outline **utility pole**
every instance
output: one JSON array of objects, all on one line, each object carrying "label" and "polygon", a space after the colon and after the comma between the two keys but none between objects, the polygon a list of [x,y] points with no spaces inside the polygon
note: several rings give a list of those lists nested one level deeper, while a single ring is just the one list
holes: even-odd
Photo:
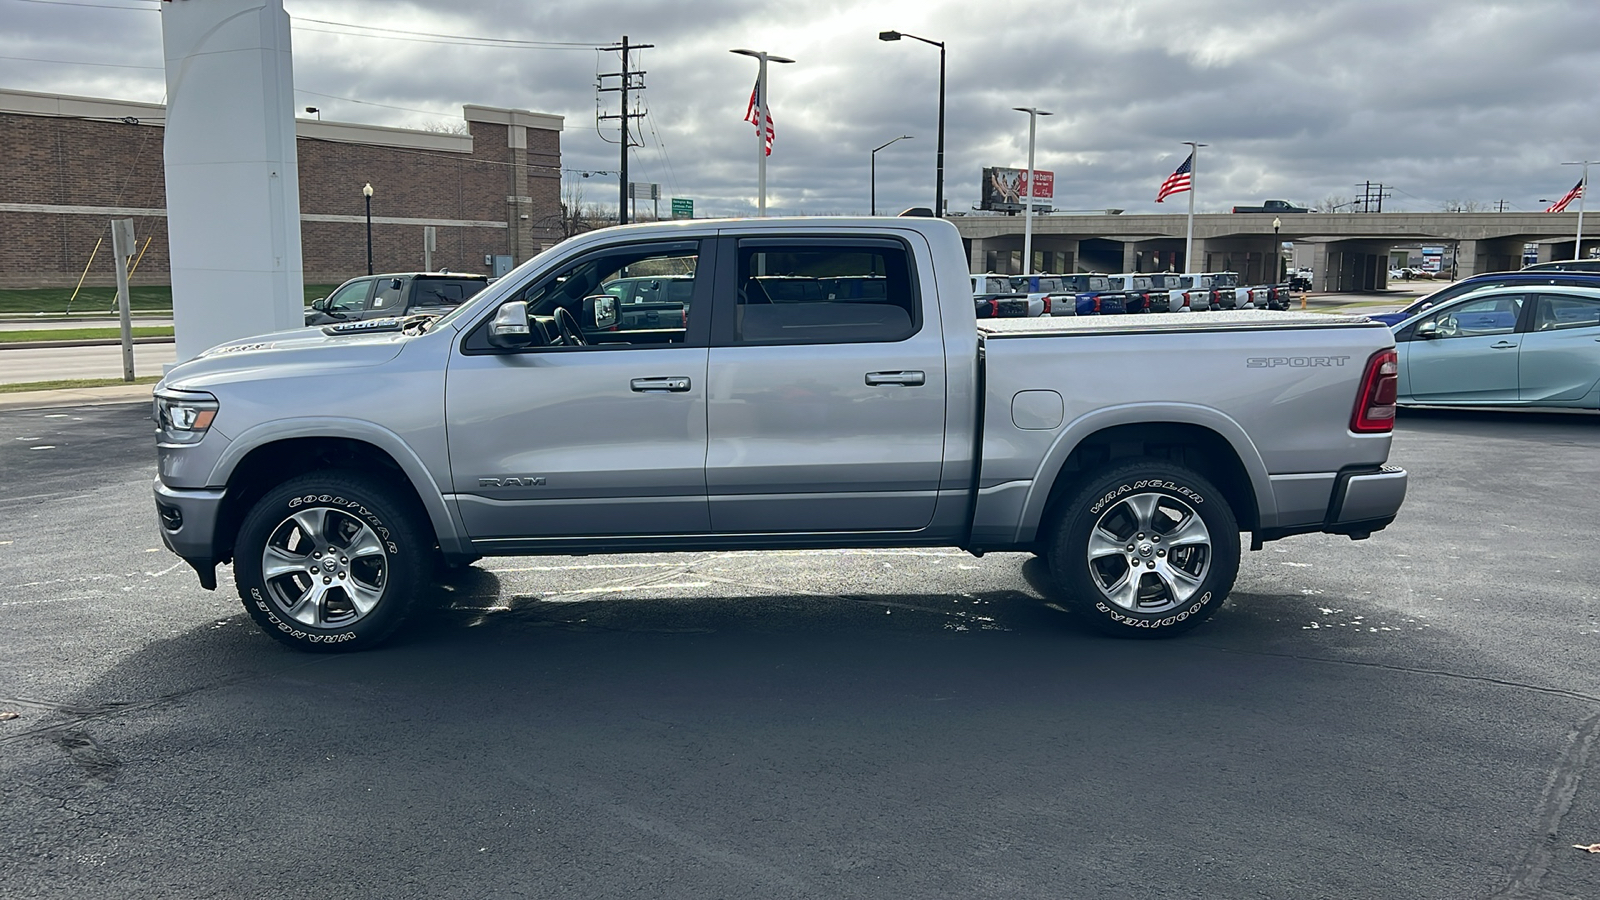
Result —
[{"label": "utility pole", "polygon": [[619,115],[599,115],[599,120],[620,119],[620,159],[618,224],[627,224],[629,195],[628,172],[629,147],[639,145],[632,142],[629,119],[643,118],[644,112],[629,112],[629,94],[631,90],[643,90],[645,86],[643,80],[645,71],[629,71],[629,51],[653,48],[651,44],[630,44],[628,36],[624,35],[620,44],[600,49],[607,51],[621,51],[621,71],[617,73],[604,73],[599,76],[603,80],[607,78],[619,78],[618,87],[597,86],[598,92],[620,92]]},{"label": "utility pole", "polygon": [[1359,201],[1361,204],[1363,213],[1372,212],[1382,213],[1382,200],[1391,195],[1384,184],[1366,181],[1355,185],[1363,190],[1363,194]]}]

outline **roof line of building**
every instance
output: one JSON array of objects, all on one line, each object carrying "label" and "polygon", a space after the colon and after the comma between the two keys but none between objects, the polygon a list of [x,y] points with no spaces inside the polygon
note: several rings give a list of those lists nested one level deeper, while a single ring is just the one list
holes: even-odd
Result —
[{"label": "roof line of building", "polygon": [[[132,125],[164,126],[166,111],[164,104],[37,92],[0,88],[0,113],[100,120],[120,120]],[[473,139],[471,135],[312,119],[295,118],[296,136],[313,139],[468,154],[473,153]],[[564,117],[525,110],[466,105],[463,109],[463,123],[480,122],[558,131],[563,129]]]}]

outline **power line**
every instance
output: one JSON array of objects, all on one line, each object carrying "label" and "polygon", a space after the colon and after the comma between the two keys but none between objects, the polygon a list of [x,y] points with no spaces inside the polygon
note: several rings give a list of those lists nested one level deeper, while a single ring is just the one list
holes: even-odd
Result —
[{"label": "power line", "polygon": [[[599,47],[602,42],[585,42],[534,41],[519,39],[496,38],[476,36],[436,34],[426,38],[415,36],[423,33],[412,30],[387,28],[303,17],[290,17],[293,23],[306,22],[367,31],[383,32],[383,34],[368,34],[352,33],[347,36],[410,40],[431,43],[446,43],[473,42],[472,45],[518,47],[533,49],[593,50]],[[308,28],[304,30],[336,34],[344,33]]]},{"label": "power line", "polygon": [[156,6],[121,6],[79,2],[68,2],[68,0],[15,0],[15,2],[27,2],[50,6],[66,6],[137,11],[146,11],[157,12],[160,8]]},{"label": "power line", "polygon": [[147,66],[124,64],[114,64],[31,58],[26,58],[6,56],[0,56],[0,60],[73,65],[135,69],[156,70],[160,71],[164,70],[164,66]]},{"label": "power line", "polygon": [[435,110],[429,110],[384,104],[317,92],[296,88],[294,92],[331,99],[337,99],[342,101],[403,111],[408,111],[448,117],[455,116],[454,112],[443,112]]}]

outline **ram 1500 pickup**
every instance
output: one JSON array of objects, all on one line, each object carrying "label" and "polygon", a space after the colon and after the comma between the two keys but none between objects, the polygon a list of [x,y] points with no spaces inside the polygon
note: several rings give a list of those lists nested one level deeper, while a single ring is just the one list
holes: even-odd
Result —
[{"label": "ram 1500 pickup", "polygon": [[[1407,473],[1387,465],[1397,381],[1392,332],[1361,317],[1239,312],[1202,316],[974,319],[966,253],[952,224],[932,218],[774,218],[637,225],[590,232],[545,251],[446,315],[360,321],[259,336],[217,346],[173,368],[154,389],[159,468],[154,493],[162,539],[214,589],[218,563],[230,562],[244,608],[273,637],[304,650],[359,650],[387,639],[435,584],[436,565],[462,566],[484,556],[729,549],[955,546],[972,552],[1029,551],[1046,557],[1064,603],[1104,630],[1140,636],[1182,633],[1211,616],[1228,595],[1240,563],[1242,531],[1261,543],[1311,531],[1364,538],[1392,522],[1403,500]],[[608,285],[622,278],[688,276],[682,315],[630,321]],[[872,283],[872,290],[800,290],[805,280]],[[783,299],[762,284],[783,278]]]}]

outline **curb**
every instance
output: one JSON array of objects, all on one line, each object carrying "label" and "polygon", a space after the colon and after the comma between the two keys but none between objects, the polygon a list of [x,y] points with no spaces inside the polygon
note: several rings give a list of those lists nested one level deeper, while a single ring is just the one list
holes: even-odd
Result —
[{"label": "curb", "polygon": [[88,388],[75,388],[0,394],[0,411],[10,411],[106,405],[128,403],[151,403],[153,384],[134,384]]},{"label": "curb", "polygon": [[[0,343],[0,351],[9,350],[111,346],[121,346],[121,339],[107,339],[60,340],[52,341],[48,340],[9,342]],[[131,340],[135,344],[146,344],[175,343],[175,337],[136,337]]]}]

